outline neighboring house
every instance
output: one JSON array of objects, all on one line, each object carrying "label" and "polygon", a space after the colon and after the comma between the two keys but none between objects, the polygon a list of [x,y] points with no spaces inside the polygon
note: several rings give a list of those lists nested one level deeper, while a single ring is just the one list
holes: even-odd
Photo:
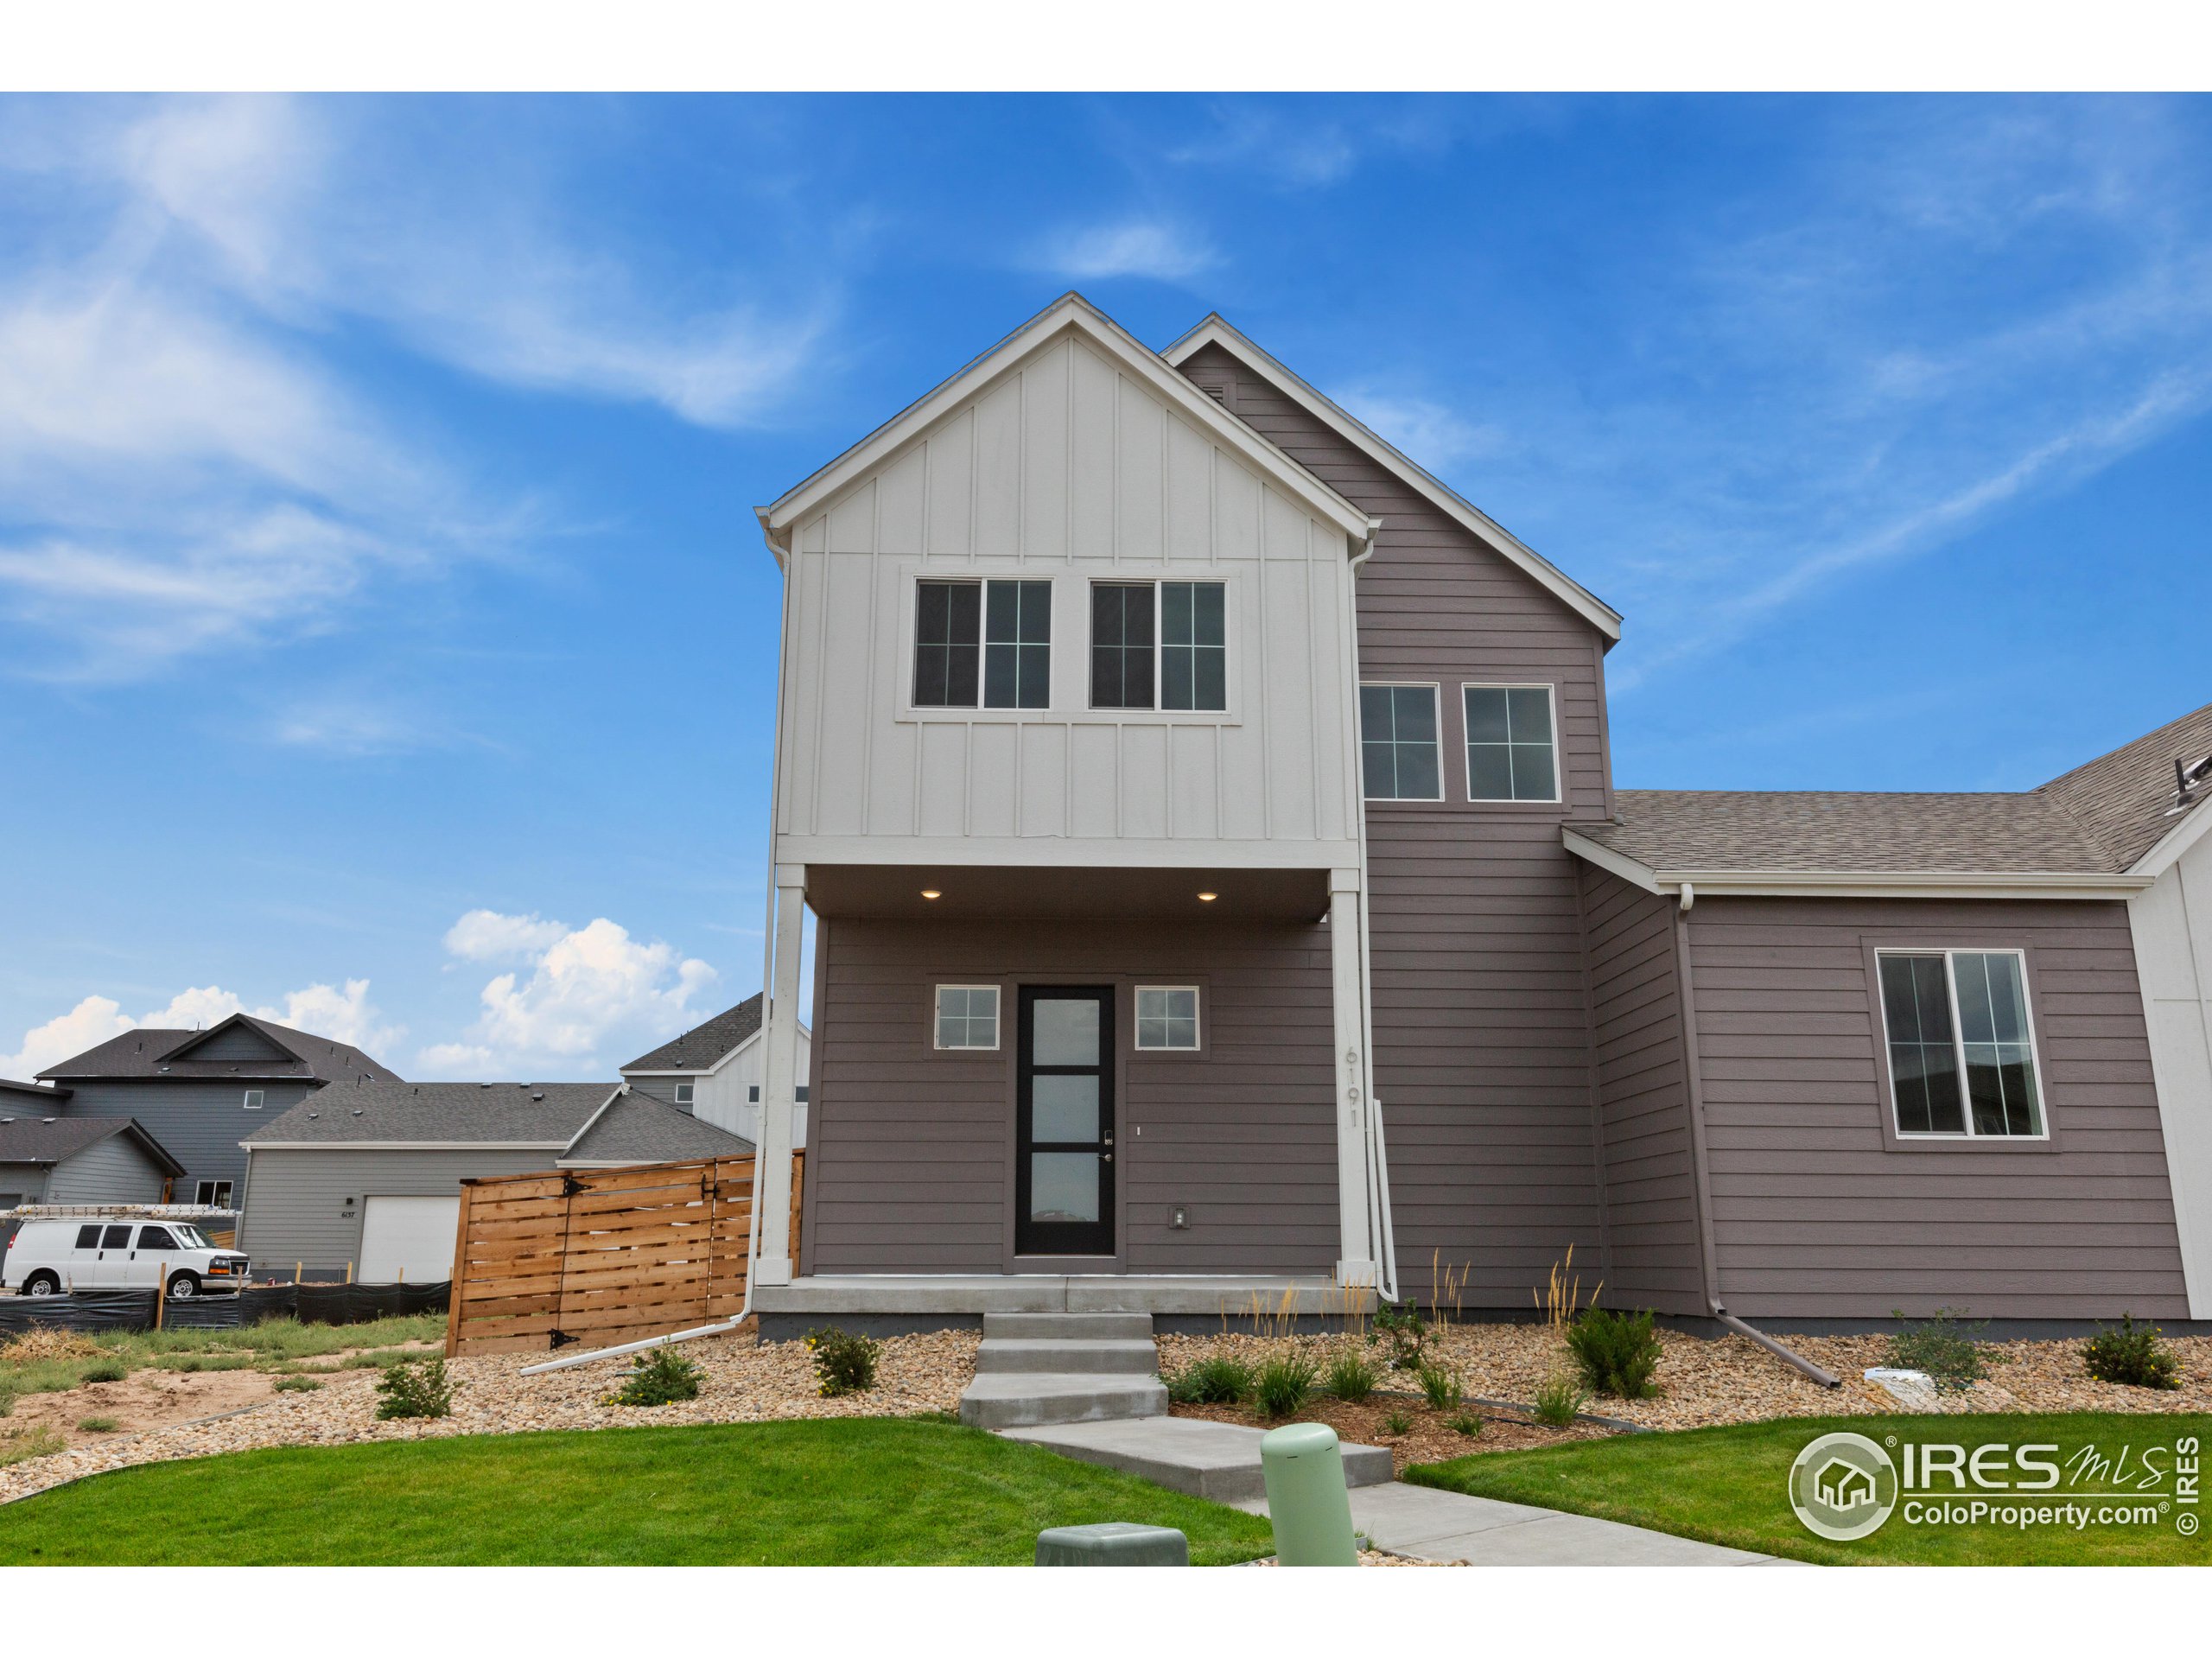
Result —
[{"label": "neighboring house", "polygon": [[[765,1047],[762,1017],[764,997],[760,993],[620,1068],[622,1077],[637,1090],[752,1141],[758,1139]],[[810,1033],[804,1021],[798,1023],[797,1085],[792,1145],[804,1149],[810,1072]]]},{"label": "neighboring house", "polygon": [[[2136,761],[2110,790],[2083,774],[2011,796],[1710,795],[1613,791],[1603,673],[1619,616],[1217,317],[1156,353],[1070,294],[758,515],[785,582],[773,791],[773,966],[762,1049],[764,1202],[755,1305],[776,1322],[828,1313],[962,1318],[995,1306],[1132,1306],[1191,1317],[1262,1300],[1319,1312],[1367,1287],[1427,1295],[1437,1263],[1463,1310],[1522,1309],[1567,1249],[1613,1305],[1842,1324],[1953,1306],[2004,1319],[2189,1316],[2176,1191],[2188,1215],[2212,1165],[2171,1126],[2199,1105],[2156,1097],[2136,942],[2160,938],[2152,861],[2098,827],[2107,794],[2140,829]],[[804,909],[817,913],[810,1138],[798,1275],[785,1283],[799,1039],[799,948]],[[2205,980],[2165,946],[2153,1005],[2201,1021]],[[2201,1025],[2158,1065],[2206,1078]],[[2159,842],[2188,876],[2189,830]]]},{"label": "neighboring house", "polygon": [[618,1084],[405,1083],[394,1080],[334,1085],[309,1097],[245,1139],[247,1172],[238,1243],[264,1271],[296,1262],[304,1275],[328,1280],[348,1271],[364,1281],[435,1281],[450,1276],[461,1184],[465,1178],[749,1154],[750,1144]]},{"label": "neighboring house", "polygon": [[152,1132],[185,1167],[174,1186],[175,1201],[235,1208],[245,1168],[239,1141],[252,1127],[275,1117],[326,1084],[359,1079],[396,1080],[396,1075],[353,1046],[239,1014],[202,1031],[136,1028],[37,1074],[69,1090],[65,1116],[132,1117]]},{"label": "neighboring house", "polygon": [[67,1118],[16,1116],[29,1097],[45,1091],[0,1082],[0,1211],[30,1204],[158,1204],[171,1201],[170,1184],[184,1173],[182,1166],[143,1127],[130,1118]]}]

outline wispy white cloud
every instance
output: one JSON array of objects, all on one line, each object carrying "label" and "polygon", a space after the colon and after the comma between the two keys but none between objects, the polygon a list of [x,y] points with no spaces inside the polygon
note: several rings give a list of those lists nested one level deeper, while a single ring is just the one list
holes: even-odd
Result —
[{"label": "wispy white cloud", "polygon": [[1494,455],[1508,448],[1508,435],[1499,425],[1469,420],[1439,401],[1420,397],[1370,390],[1346,391],[1338,399],[1350,412],[1425,467],[1433,470]]},{"label": "wispy white cloud", "polygon": [[709,963],[682,956],[667,943],[635,940],[622,926],[603,917],[575,930],[533,914],[516,916],[480,909],[462,916],[444,937],[447,951],[464,962],[518,959],[524,966],[494,976],[480,992],[479,1019],[461,1039],[427,1046],[417,1058],[417,1071],[460,1077],[480,1077],[614,1064],[600,1052],[615,1039],[640,1049],[663,1040],[696,1020],[696,998],[719,977]]},{"label": "wispy white cloud", "polygon": [[1133,276],[1173,282],[1192,277],[1216,267],[1219,257],[1208,243],[1177,226],[1160,220],[1135,219],[1062,231],[1039,245],[1031,255],[1032,266],[1071,280],[1087,281]]},{"label": "wispy white cloud", "polygon": [[122,1033],[142,1027],[181,1029],[211,1025],[239,1012],[357,1046],[372,1054],[403,1039],[405,1027],[388,1023],[369,999],[369,981],[349,978],[340,987],[320,982],[286,994],[280,1004],[249,1007],[241,997],[214,985],[186,988],[167,1004],[135,1019],[124,1014],[117,1000],[94,994],[86,996],[69,1010],[26,1031],[20,1048],[13,1055],[0,1055],[0,1077],[22,1080]]}]

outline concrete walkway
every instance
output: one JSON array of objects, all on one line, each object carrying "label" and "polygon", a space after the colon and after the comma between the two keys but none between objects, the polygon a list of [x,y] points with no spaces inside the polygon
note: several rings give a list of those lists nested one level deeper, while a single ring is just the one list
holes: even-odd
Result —
[{"label": "concrete walkway", "polygon": [[[1379,1549],[1418,1560],[1485,1567],[1528,1566],[1796,1566],[1803,1564],[1694,1541],[1623,1524],[1394,1481],[1350,1491],[1353,1525]],[[1265,1498],[1242,1501],[1234,1505],[1255,1514],[1266,1514]]]}]

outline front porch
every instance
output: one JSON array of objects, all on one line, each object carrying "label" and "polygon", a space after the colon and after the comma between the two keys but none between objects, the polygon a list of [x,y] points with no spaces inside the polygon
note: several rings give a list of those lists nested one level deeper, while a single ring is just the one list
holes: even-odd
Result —
[{"label": "front porch", "polygon": [[764,1336],[779,1336],[794,1321],[801,1330],[826,1322],[894,1324],[905,1330],[979,1324],[986,1313],[1131,1313],[1149,1315],[1164,1329],[1194,1323],[1211,1330],[1226,1319],[1308,1322],[1370,1314],[1377,1304],[1373,1289],[1340,1287],[1326,1275],[1020,1274],[807,1274],[782,1286],[760,1285],[753,1299]]}]

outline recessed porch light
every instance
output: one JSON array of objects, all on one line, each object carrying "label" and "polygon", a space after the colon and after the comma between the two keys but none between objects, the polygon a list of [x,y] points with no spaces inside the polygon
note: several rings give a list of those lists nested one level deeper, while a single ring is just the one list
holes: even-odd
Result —
[{"label": "recessed porch light", "polygon": [[1215,901],[1218,896],[1217,893],[1211,892],[1200,892],[1196,895],[1199,901],[1208,903]]},{"label": "recessed porch light", "polygon": [[922,889],[919,895],[928,900],[934,900],[941,897],[941,890],[932,889]]}]

